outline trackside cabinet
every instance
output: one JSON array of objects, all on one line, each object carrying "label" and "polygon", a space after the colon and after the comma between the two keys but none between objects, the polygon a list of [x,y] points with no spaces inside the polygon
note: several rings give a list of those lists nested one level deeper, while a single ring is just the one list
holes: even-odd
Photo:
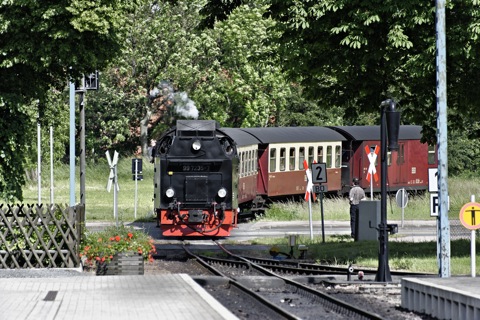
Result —
[{"label": "trackside cabinet", "polygon": [[377,228],[381,220],[381,205],[379,200],[364,200],[359,202],[359,212],[356,221],[356,226],[355,241],[373,240],[378,241],[378,233]]}]

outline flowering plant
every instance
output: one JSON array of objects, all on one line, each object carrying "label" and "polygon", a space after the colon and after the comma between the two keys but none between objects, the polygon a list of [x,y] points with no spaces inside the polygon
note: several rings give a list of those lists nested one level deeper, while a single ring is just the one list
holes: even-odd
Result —
[{"label": "flowering plant", "polygon": [[81,247],[80,256],[88,266],[92,266],[98,262],[110,262],[115,254],[119,253],[132,252],[137,253],[143,256],[144,260],[153,261],[152,255],[156,252],[152,237],[142,231],[129,227],[122,226],[118,227],[108,227],[102,231],[86,233],[81,242]]}]

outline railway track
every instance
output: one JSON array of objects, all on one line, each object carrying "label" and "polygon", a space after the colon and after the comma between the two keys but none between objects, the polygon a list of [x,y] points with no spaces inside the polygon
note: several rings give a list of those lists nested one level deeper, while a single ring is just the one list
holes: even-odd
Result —
[{"label": "railway track", "polygon": [[[222,286],[226,288],[233,288],[235,293],[229,292],[216,293],[206,285],[206,280],[198,279],[213,295],[217,294],[217,299],[222,303],[229,295],[242,293],[248,302],[240,302],[242,311],[232,310],[239,318],[257,318],[250,314],[246,315],[245,311],[255,313],[254,308],[261,310],[269,310],[269,313],[259,312],[262,319],[271,314],[273,319],[342,319],[346,318],[353,319],[382,319],[383,317],[338,299],[330,295],[279,274],[280,269],[282,274],[293,272],[294,267],[290,266],[291,270],[286,272],[285,266],[274,266],[274,271],[269,269],[273,266],[264,261],[256,262],[243,257],[232,254],[221,245],[216,244],[229,254],[230,259],[221,259],[196,255],[184,246],[184,249],[190,257],[195,259],[213,274],[223,279]],[[321,271],[297,266],[296,274],[310,274]]]}]

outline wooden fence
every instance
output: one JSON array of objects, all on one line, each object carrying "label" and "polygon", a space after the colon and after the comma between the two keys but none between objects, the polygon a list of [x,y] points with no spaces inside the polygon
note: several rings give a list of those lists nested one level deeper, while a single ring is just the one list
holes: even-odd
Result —
[{"label": "wooden fence", "polygon": [[84,206],[79,205],[74,207],[55,205],[6,205],[0,204],[0,269],[11,268],[68,268],[80,266],[79,247],[84,226],[85,217]]}]

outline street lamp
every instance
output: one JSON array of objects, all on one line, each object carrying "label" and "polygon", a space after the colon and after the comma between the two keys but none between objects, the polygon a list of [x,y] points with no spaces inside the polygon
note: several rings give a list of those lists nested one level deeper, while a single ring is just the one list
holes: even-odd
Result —
[{"label": "street lamp", "polygon": [[378,268],[375,281],[382,282],[392,282],[388,260],[388,232],[396,233],[398,227],[395,225],[388,225],[386,216],[387,210],[387,198],[386,186],[387,164],[387,132],[388,134],[388,147],[389,151],[397,151],[399,148],[398,143],[398,139],[400,124],[400,112],[397,110],[395,101],[388,99],[381,103],[381,124],[380,128],[381,134],[381,144],[380,148],[381,154],[381,221],[378,227],[379,233],[379,257]]}]

